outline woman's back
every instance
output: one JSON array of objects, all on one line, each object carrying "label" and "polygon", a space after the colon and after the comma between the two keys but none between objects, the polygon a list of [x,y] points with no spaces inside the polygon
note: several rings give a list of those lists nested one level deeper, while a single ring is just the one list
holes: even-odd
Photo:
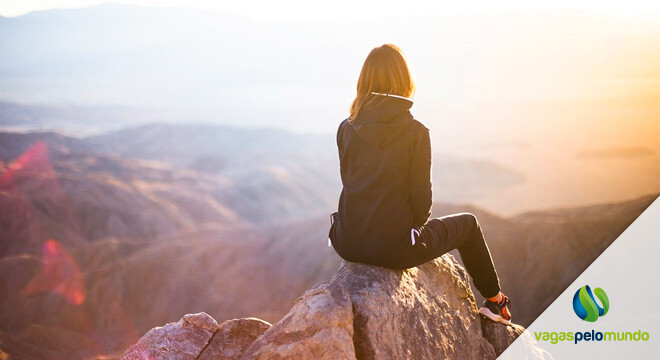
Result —
[{"label": "woman's back", "polygon": [[338,207],[338,223],[331,237],[336,250],[344,259],[388,266],[388,258],[394,261],[400,247],[409,245],[411,228],[423,225],[430,215],[431,197],[430,174],[430,147],[428,130],[410,114],[411,100],[387,96],[366,107],[351,121],[345,120],[339,126],[337,139],[343,188]]}]

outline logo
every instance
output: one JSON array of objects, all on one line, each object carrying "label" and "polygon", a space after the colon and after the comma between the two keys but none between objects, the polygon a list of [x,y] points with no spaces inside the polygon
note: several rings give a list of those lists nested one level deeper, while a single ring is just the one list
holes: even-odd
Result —
[{"label": "logo", "polygon": [[[543,331],[533,332],[537,341],[544,341],[551,344],[566,343],[572,343],[576,345],[582,342],[594,342],[598,343],[609,342],[645,342],[650,340],[650,333],[639,328],[636,332],[634,329],[604,329],[598,332],[594,329],[583,331]],[[590,322],[595,322],[601,317],[607,314],[609,307],[609,300],[605,291],[600,288],[596,288],[592,291],[587,284],[576,291],[573,300],[573,308],[575,313],[580,319]]]},{"label": "logo", "polygon": [[[590,322],[594,322],[598,320],[598,318],[604,316],[609,311],[609,300],[605,292],[600,288],[594,288],[593,294],[589,285],[585,285],[576,292],[573,299],[573,308],[576,315],[582,320]],[[602,307],[597,303],[594,294],[600,301]]]}]

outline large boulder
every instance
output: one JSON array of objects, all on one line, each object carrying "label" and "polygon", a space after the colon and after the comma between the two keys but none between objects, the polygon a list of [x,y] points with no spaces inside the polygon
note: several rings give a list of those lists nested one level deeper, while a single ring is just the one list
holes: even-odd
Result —
[{"label": "large boulder", "polygon": [[357,357],[361,359],[392,359],[396,358],[425,359],[487,359],[496,357],[493,347],[482,335],[475,300],[469,286],[467,274],[454,258],[449,255],[404,271],[344,262],[332,281],[340,283],[348,289],[353,305],[355,335],[354,341]]},{"label": "large boulder", "polygon": [[[151,331],[125,354],[124,359],[142,358],[131,355],[146,353],[155,358],[172,359],[185,359],[177,355],[192,344],[208,343],[210,345],[200,353],[212,358],[254,360],[259,359],[420,359],[495,359],[523,333],[525,359],[552,359],[548,354],[536,347],[532,338],[524,335],[524,328],[517,325],[506,326],[486,319],[478,315],[476,302],[470,287],[468,274],[451,255],[447,254],[420,266],[405,270],[395,270],[344,261],[331,281],[319,284],[303,294],[285,317],[253,341],[250,336],[243,338],[230,357],[211,356],[210,349],[216,338],[208,335],[204,338],[182,331],[175,333],[183,337],[179,339],[170,338],[168,343],[181,349],[168,349],[169,356],[156,356],[149,350],[161,346],[152,333],[160,327]],[[224,346],[229,346],[240,337],[228,336],[223,339]]]},{"label": "large boulder", "polygon": [[493,347],[497,356],[501,355],[516,339],[524,333],[525,328],[521,326],[513,324],[509,326],[503,326],[488,319],[482,316],[481,317],[481,328],[484,337]]},{"label": "large boulder", "polygon": [[243,318],[224,321],[210,340],[206,348],[202,350],[196,360],[239,360],[247,348],[272,325],[260,319],[252,318]]},{"label": "large boulder", "polygon": [[204,313],[185,315],[182,319],[175,323],[171,323],[161,327],[153,328],[148,332],[134,345],[129,348],[122,358],[126,360],[139,359],[160,359],[183,360],[194,360],[209,342],[219,326],[213,318]]},{"label": "large boulder", "polygon": [[219,360],[235,360],[239,359],[247,347],[270,327],[270,324],[259,319],[251,318],[228,320],[219,325],[212,317],[205,313],[185,315],[182,319],[175,323],[171,323],[164,326],[152,329],[146,334],[134,345],[127,350],[121,359],[125,360],[142,359],[146,360],[157,359],[180,360],[214,359]]},{"label": "large boulder", "polygon": [[320,284],[309,290],[301,297],[297,299],[295,305],[283,319],[277,323],[249,347],[242,359],[284,359],[347,360],[356,358],[353,344],[354,334],[353,314],[350,296],[345,287],[338,283],[326,283]]}]

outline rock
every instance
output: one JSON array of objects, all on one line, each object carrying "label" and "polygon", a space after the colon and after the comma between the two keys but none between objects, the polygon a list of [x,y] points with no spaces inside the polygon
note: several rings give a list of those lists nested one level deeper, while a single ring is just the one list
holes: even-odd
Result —
[{"label": "rock", "polygon": [[309,290],[298,299],[293,307],[286,316],[267,331],[248,348],[243,359],[301,359],[330,360],[356,359],[353,343],[353,316],[350,296],[344,287],[337,283],[325,283],[320,284]]},{"label": "rock", "polygon": [[148,332],[134,345],[129,348],[121,359],[126,360],[143,359],[194,360],[207,345],[214,333],[218,330],[219,326],[213,318],[205,313],[185,315],[182,319],[175,323],[171,323],[161,327],[153,328]]},{"label": "rock", "polygon": [[[403,271],[347,262],[343,262],[331,282],[321,284],[304,294],[283,320],[276,324],[249,347],[243,359],[268,359],[273,358],[302,359],[312,358],[329,359],[496,359],[525,329],[517,325],[507,326],[482,319],[477,314],[477,308],[467,273],[451,255],[445,255],[421,266]],[[532,339],[524,339],[529,343],[527,359],[544,358],[541,351],[536,351]],[[331,332],[322,339],[319,334],[325,330],[339,327],[347,330]],[[347,338],[346,334],[352,334],[352,340]],[[349,303],[352,309],[349,313]]]},{"label": "rock", "polygon": [[[494,359],[501,354],[522,334],[519,358],[550,360],[549,354],[537,348],[532,338],[518,325],[504,326],[478,316],[474,295],[469,286],[469,278],[466,272],[451,255],[446,254],[420,266],[405,270],[395,270],[344,261],[330,282],[319,283],[296,300],[293,307],[283,319],[267,329],[256,319],[242,319],[225,322],[219,327],[227,329],[201,332],[212,325],[193,330],[185,321],[152,330],[127,352],[124,358],[129,359],[129,353],[167,359],[183,359],[197,349],[201,359],[238,359],[245,360],[268,359],[416,359]],[[205,324],[214,324],[213,319],[204,318],[198,320]]]},{"label": "rock", "polygon": [[255,318],[243,318],[239,319],[228,320],[222,323],[211,339],[208,345],[200,354],[197,359],[200,360],[239,360],[247,348],[262,334],[271,327],[271,324],[262,320]]},{"label": "rock", "polygon": [[126,351],[120,360],[155,359],[182,360],[186,359],[199,360],[235,360],[239,359],[247,347],[251,344],[271,326],[268,322],[254,318],[247,318],[228,320],[219,325],[212,317],[205,313],[185,315],[182,319],[175,323],[171,323],[164,326],[152,329]]},{"label": "rock", "polygon": [[467,274],[451,255],[445,255],[421,266],[403,271],[352,263],[344,262],[332,281],[340,283],[348,289],[353,304],[355,336],[354,341],[357,357],[361,359],[389,359],[398,358],[423,359],[455,359],[460,358],[487,359],[496,357],[493,347],[482,335],[474,297],[469,287]]},{"label": "rock", "polygon": [[507,359],[536,359],[553,360],[552,356],[544,350],[536,346],[536,342],[529,333],[526,333],[524,327],[514,324],[507,326],[502,325],[491,321],[480,315],[481,321],[482,332],[484,336],[493,346],[498,357],[516,340],[520,337],[519,346],[510,349],[507,355]]},{"label": "rock", "polygon": [[502,324],[496,323],[480,315],[481,323],[481,327],[484,338],[492,344],[497,355],[498,356],[504,352],[526,329],[521,326],[513,324],[504,327]]}]

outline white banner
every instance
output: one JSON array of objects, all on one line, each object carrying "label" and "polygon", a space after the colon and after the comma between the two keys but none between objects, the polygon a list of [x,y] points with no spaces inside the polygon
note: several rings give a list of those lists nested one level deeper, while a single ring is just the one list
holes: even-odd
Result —
[{"label": "white banner", "polygon": [[[660,200],[655,200],[611,246],[584,271],[540,316],[526,331],[531,337],[556,360],[571,359],[660,359]],[[528,357],[521,341],[517,341],[501,355],[499,359],[524,359]],[[515,301],[513,312],[515,321]]]}]

